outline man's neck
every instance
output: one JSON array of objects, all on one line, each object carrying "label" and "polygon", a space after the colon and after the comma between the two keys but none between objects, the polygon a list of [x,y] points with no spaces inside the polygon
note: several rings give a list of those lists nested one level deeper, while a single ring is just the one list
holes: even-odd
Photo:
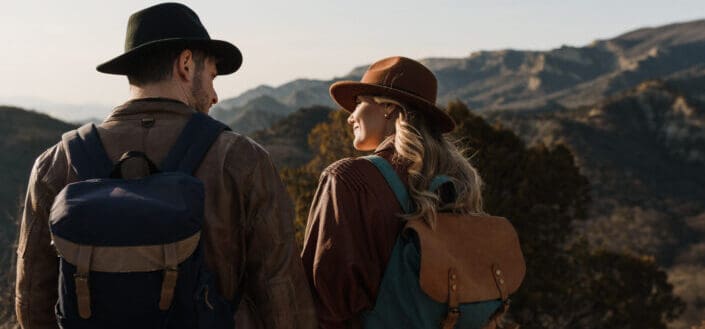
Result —
[{"label": "man's neck", "polygon": [[149,98],[165,98],[177,100],[189,105],[189,100],[185,91],[179,86],[168,82],[163,83],[158,83],[141,86],[130,85],[130,100]]}]

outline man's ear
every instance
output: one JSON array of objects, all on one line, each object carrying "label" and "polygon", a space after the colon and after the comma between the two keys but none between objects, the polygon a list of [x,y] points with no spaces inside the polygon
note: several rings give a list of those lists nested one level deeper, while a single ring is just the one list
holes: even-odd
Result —
[{"label": "man's ear", "polygon": [[195,65],[192,51],[188,49],[184,49],[179,55],[176,61],[175,60],[174,74],[176,78],[183,82],[188,82],[192,80],[194,76],[195,70]]}]

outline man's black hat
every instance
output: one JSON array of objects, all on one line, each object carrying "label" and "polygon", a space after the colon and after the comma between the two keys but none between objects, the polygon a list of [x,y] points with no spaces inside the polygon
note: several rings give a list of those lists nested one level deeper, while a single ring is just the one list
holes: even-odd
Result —
[{"label": "man's black hat", "polygon": [[128,74],[140,57],[155,50],[164,47],[202,50],[217,59],[217,69],[219,75],[231,74],[239,68],[242,62],[242,55],[238,48],[229,42],[211,39],[207,31],[194,11],[184,5],[176,3],[163,3],[139,11],[131,15],[128,21],[125,43],[125,53],[104,63],[97,66],[97,70],[103,73],[124,75]]}]

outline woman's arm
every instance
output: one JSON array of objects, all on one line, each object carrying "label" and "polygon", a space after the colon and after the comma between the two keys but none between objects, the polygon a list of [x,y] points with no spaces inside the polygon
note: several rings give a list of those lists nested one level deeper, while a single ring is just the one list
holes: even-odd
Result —
[{"label": "woman's arm", "polygon": [[373,307],[386,264],[401,223],[395,216],[400,208],[390,193],[380,193],[380,188],[387,188],[382,178],[366,160],[354,159],[344,159],[330,166],[322,175],[312,205],[308,220],[302,255],[305,270],[309,280],[316,305],[321,328],[345,328],[358,320],[362,312]]}]

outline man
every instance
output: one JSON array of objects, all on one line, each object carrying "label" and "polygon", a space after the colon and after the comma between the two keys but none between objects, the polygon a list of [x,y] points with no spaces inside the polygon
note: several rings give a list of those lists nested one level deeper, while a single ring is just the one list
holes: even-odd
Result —
[{"label": "man", "polygon": [[[294,241],[292,204],[267,153],[250,139],[231,132],[224,132],[219,136],[206,154],[195,174],[205,185],[205,205],[203,239],[206,265],[214,273],[219,293],[231,302],[239,293],[243,295],[236,317],[237,327],[296,328],[311,328],[316,326],[311,297]],[[115,163],[122,153],[131,150],[141,151],[157,164],[161,162],[192,114],[198,112],[206,113],[218,99],[212,82],[216,76],[233,73],[239,68],[242,60],[239,50],[231,43],[211,39],[195,13],[183,4],[167,3],[147,8],[132,15],[128,22],[125,53],[97,67],[103,73],[126,75],[130,85],[131,100],[115,109],[97,129],[108,157]],[[49,231],[48,218],[54,198],[63,187],[79,179],[61,142],[39,155],[32,170],[21,226],[18,248],[16,298],[16,311],[18,320],[22,328],[57,328],[54,308],[57,298],[57,256]]]}]

